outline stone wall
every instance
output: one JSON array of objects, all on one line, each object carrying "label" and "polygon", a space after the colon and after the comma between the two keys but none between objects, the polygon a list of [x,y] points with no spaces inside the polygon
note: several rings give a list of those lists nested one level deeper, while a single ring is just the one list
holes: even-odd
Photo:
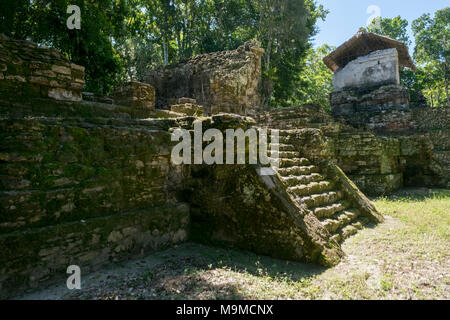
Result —
[{"label": "stone wall", "polygon": [[[330,96],[330,101],[332,113],[334,117],[342,120],[355,127],[366,127],[369,123],[373,123],[373,127],[377,126],[375,118],[382,116],[387,112],[398,111],[409,111],[409,94],[406,88],[401,85],[389,85],[372,88],[361,88],[332,92]],[[399,122],[401,126],[402,121]]]},{"label": "stone wall", "polygon": [[0,160],[0,297],[11,296],[26,288],[42,287],[49,280],[66,278],[66,267],[72,264],[79,265],[85,273],[108,263],[140,255],[178,243],[187,239],[189,222],[189,206],[179,201],[177,194],[183,180],[189,173],[186,167],[173,167],[170,162],[171,145],[169,127],[181,125],[173,120],[138,121],[134,120],[106,119],[3,118],[0,122],[1,141]]},{"label": "stone wall", "polygon": [[402,187],[403,185],[403,174],[399,164],[400,148],[400,143],[398,139],[378,137],[369,132],[361,131],[356,132],[341,132],[338,137],[334,140],[334,156],[338,164],[363,192],[372,195],[388,194]]},{"label": "stone wall", "polygon": [[0,95],[14,95],[26,97],[39,97],[70,101],[82,101],[81,93],[84,86],[84,67],[79,66],[68,61],[64,56],[54,49],[40,47],[33,43],[28,41],[17,41],[0,34]]},{"label": "stone wall", "polygon": [[[239,248],[290,260],[314,262],[329,266],[338,263],[343,254],[341,249],[318,219],[300,203],[294,200],[278,176],[259,176],[257,166],[224,165],[220,166],[172,166],[170,160],[171,143],[170,132],[174,127],[192,130],[195,117],[161,120],[140,120],[112,118],[27,118],[8,117],[0,120],[3,143],[0,152],[0,297],[10,297],[31,288],[41,288],[54,280],[65,281],[67,265],[79,265],[85,273],[95,270],[106,264],[144,255],[188,239]],[[225,114],[209,118],[202,118],[204,129],[217,128],[223,132],[229,128],[249,128],[255,122],[248,118]],[[313,144],[315,140],[306,133],[300,135]]]},{"label": "stone wall", "polygon": [[186,97],[196,99],[199,104],[204,106],[206,114],[216,114],[222,112],[228,112],[243,115],[255,115],[258,111],[261,100],[259,92],[261,77],[261,56],[263,52],[258,41],[251,41],[234,50],[200,55],[179,63],[150,71],[145,81],[156,88],[157,108],[168,108],[170,104],[169,99]]},{"label": "stone wall", "polygon": [[371,87],[383,85],[400,85],[398,53],[396,48],[391,48],[389,49],[375,51],[366,56],[360,57],[350,62],[343,68],[337,70],[333,76],[333,83],[334,91],[340,91],[351,88]]},{"label": "stone wall", "polygon": [[151,111],[155,110],[155,90],[153,86],[143,83],[133,81],[129,82],[126,82],[120,85],[115,88],[114,97],[114,103],[119,105],[123,105],[131,107],[134,109],[141,109]]},{"label": "stone wall", "polygon": [[[333,118],[320,108],[308,105],[294,108],[279,109],[264,113],[258,118],[261,125],[273,128],[292,130],[302,128],[319,128],[327,138],[327,146],[312,146],[306,142],[299,143],[299,147],[305,155],[312,150],[314,155],[322,157],[321,150],[329,153],[329,157],[335,161],[363,192],[373,195],[388,194],[404,186],[424,186],[447,187],[449,182],[450,162],[450,115],[449,108],[417,108],[411,109],[406,106],[399,110],[388,107],[383,112],[363,113],[352,119],[359,119],[352,124],[339,117]],[[309,148],[300,148],[303,143]]]}]

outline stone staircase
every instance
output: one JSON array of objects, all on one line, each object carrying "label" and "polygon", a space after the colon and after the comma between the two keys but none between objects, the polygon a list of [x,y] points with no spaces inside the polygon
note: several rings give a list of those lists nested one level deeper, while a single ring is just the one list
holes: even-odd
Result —
[{"label": "stone staircase", "polygon": [[[279,145],[279,160],[280,158],[278,173],[286,187],[288,192],[301,204],[305,204],[309,210],[313,212],[326,229],[331,233],[333,241],[340,242],[357,233],[363,226],[369,222],[369,219],[362,216],[360,212],[352,202],[346,198],[345,193],[340,188],[339,183],[335,182],[328,178],[321,168],[313,163],[308,159],[302,157],[295,149],[294,145],[289,143],[289,131],[280,130]],[[275,147],[275,144],[271,144],[269,148]]]}]

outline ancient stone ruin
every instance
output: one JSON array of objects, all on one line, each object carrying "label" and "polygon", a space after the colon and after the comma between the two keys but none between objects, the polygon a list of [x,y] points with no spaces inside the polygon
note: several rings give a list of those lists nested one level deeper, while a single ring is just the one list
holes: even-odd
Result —
[{"label": "ancient stone ruin", "polygon": [[257,41],[250,41],[236,50],[199,55],[177,64],[149,71],[146,82],[156,87],[157,106],[161,108],[170,106],[169,100],[186,97],[195,99],[200,105],[204,106],[207,115],[229,112],[244,115],[257,115],[261,100],[260,94],[261,64],[261,56],[264,52]]},{"label": "ancient stone ruin", "polygon": [[415,71],[415,67],[409,54],[406,45],[402,43],[380,35],[361,31],[338,48],[324,59],[324,63],[334,72],[333,79],[334,91],[330,97],[333,115],[344,118],[354,125],[365,124],[369,116],[375,113],[380,113],[384,110],[392,110],[393,108],[404,109],[409,106],[409,92],[400,84],[399,67],[408,67]]},{"label": "ancient stone ruin", "polygon": [[[387,107],[355,122],[347,114],[330,115],[318,106],[304,106],[261,112],[258,91],[261,68],[261,50],[256,42],[248,43],[234,51],[198,56],[177,65],[150,72],[149,84],[127,83],[118,87],[111,103],[98,102],[99,98],[84,94],[90,101],[81,100],[83,68],[69,63],[53,50],[2,37],[0,50],[0,125],[2,138],[0,160],[0,297],[7,297],[56,281],[65,281],[68,265],[79,265],[85,274],[111,263],[138,257],[186,241],[192,241],[242,249],[283,259],[316,263],[326,266],[336,265],[344,254],[340,243],[368,224],[384,220],[361,190],[377,194],[387,193],[406,185],[448,185],[450,153],[449,140],[449,109],[415,109],[407,105]],[[171,161],[172,131],[182,128],[192,131],[197,123],[216,130],[263,128],[279,131],[279,141],[270,141],[270,149],[280,148],[280,166],[272,176],[261,175],[261,165],[174,165]],[[363,115],[359,103],[370,106],[383,99],[392,100],[386,92],[399,84],[385,84],[357,100],[352,100],[352,109]],[[385,55],[371,54],[372,58],[385,59]],[[389,49],[388,60],[396,55]],[[37,84],[35,77],[47,78]]]},{"label": "ancient stone ruin", "polygon": [[70,63],[56,50],[37,46],[36,44],[26,41],[12,41],[7,37],[0,34],[0,79],[2,82],[0,94],[3,96],[12,95],[26,98],[33,97],[51,98],[56,100],[77,101],[81,101],[81,94],[84,84],[84,67]]}]

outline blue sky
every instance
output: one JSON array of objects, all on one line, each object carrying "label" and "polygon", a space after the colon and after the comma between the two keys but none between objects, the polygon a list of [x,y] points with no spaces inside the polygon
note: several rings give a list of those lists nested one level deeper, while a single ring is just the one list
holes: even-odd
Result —
[{"label": "blue sky", "polygon": [[318,25],[320,30],[314,41],[316,47],[320,46],[326,43],[334,46],[338,46],[347,40],[357,32],[359,27],[366,26],[366,22],[374,12],[367,13],[368,7],[373,5],[378,6],[381,12],[381,16],[385,18],[392,18],[399,15],[404,19],[408,20],[409,24],[408,28],[411,40],[413,43],[411,50],[414,46],[414,40],[411,26],[411,22],[425,13],[433,13],[438,10],[450,6],[450,0],[317,0],[318,3],[324,5],[324,7],[330,11],[325,21],[320,21]]}]

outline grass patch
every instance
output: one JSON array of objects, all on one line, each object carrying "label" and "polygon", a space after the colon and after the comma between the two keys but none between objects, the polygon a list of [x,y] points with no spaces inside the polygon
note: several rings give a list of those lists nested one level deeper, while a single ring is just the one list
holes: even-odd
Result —
[{"label": "grass patch", "polygon": [[386,215],[389,215],[406,223],[410,227],[409,231],[413,231],[418,234],[426,234],[432,236],[438,236],[449,242],[450,238],[450,190],[439,190],[417,189],[413,189],[400,192],[390,197],[384,197],[375,199],[374,203],[379,211]]}]

